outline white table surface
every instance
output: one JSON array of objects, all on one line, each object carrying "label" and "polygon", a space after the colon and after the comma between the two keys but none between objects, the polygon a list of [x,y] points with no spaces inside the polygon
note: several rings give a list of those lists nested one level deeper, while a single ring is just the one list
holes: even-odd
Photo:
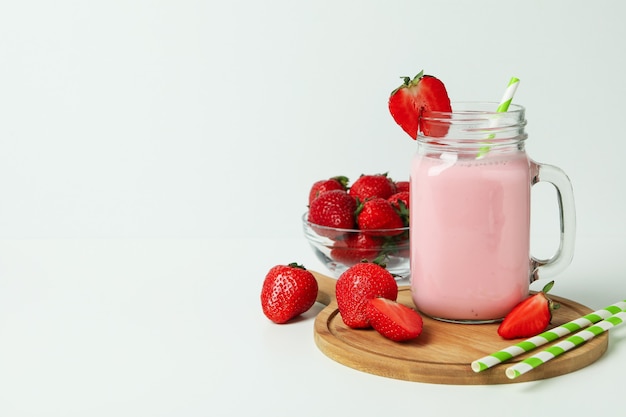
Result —
[{"label": "white table surface", "polygon": [[[367,374],[334,362],[317,349],[313,339],[313,319],[323,306],[317,305],[292,324],[275,325],[263,316],[259,299],[261,284],[267,270],[275,264],[297,261],[312,269],[325,272],[302,239],[204,239],[0,240],[0,416],[296,416],[346,415],[354,416],[435,415],[523,416],[556,414],[595,415],[624,408],[624,396],[615,394],[626,370],[626,326],[611,330],[608,351],[596,363],[570,374],[536,382],[488,386],[460,386],[407,382]],[[626,298],[626,259],[623,249],[626,238],[579,238],[573,264],[557,278],[553,293],[597,309]]]}]

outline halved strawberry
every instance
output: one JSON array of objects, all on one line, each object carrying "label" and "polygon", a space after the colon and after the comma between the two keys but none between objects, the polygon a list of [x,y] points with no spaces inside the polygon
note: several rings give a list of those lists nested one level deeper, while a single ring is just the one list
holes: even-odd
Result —
[{"label": "halved strawberry", "polygon": [[371,326],[383,336],[394,341],[403,341],[416,338],[422,333],[423,325],[423,321],[418,312],[398,302],[383,298],[376,298],[368,300],[366,310],[366,315]]},{"label": "halved strawberry", "polygon": [[415,140],[417,137],[418,131],[422,131],[426,136],[435,137],[443,137],[447,132],[447,126],[442,126],[445,128],[432,128],[421,120],[421,116],[424,111],[434,111],[449,112],[452,110],[449,98],[444,84],[434,76],[426,75],[422,71],[412,79],[409,77],[403,77],[404,82],[391,93],[388,104],[390,113],[398,125]]},{"label": "halved strawberry", "polygon": [[505,339],[526,338],[534,336],[544,331],[552,320],[552,311],[560,307],[547,297],[547,293],[554,284],[553,280],[543,287],[542,291],[535,294],[525,299],[516,305],[506,316],[498,328],[498,334]]}]

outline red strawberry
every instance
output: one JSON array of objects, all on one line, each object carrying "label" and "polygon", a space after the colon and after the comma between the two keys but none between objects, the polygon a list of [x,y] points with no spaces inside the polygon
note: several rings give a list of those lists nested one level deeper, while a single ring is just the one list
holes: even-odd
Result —
[{"label": "red strawberry", "polygon": [[447,127],[438,129],[422,123],[421,114],[425,111],[432,111],[451,112],[451,106],[450,101],[444,84],[438,79],[429,75],[424,75],[422,70],[416,77],[411,80],[410,77],[403,77],[404,81],[402,85],[395,89],[391,94],[388,104],[390,112],[393,118],[399,126],[415,140],[419,129],[427,136],[434,137],[443,137],[447,132]]},{"label": "red strawberry", "polygon": [[[341,190],[331,190],[320,195],[310,203],[307,219],[310,223],[321,226],[346,229],[354,229],[355,225],[355,220],[356,200],[345,191]],[[315,228],[316,232],[324,236],[334,237],[338,234],[330,230],[326,230],[319,228]]]},{"label": "red strawberry", "polygon": [[366,314],[370,324],[375,330],[385,337],[398,342],[416,338],[422,333],[423,325],[422,317],[414,310],[398,302],[383,298],[376,298],[368,300]]},{"label": "red strawberry", "polygon": [[403,191],[409,192],[410,190],[410,182],[408,181],[396,181],[396,192],[405,192]]},{"label": "red strawberry", "polygon": [[295,317],[307,311],[312,307],[316,300],[318,292],[318,284],[312,273],[307,270],[302,266],[295,263],[287,265],[278,265],[271,268],[267,274],[264,280],[261,293],[261,303],[264,314],[272,321],[279,324],[285,323]]},{"label": "red strawberry", "polygon": [[505,339],[526,338],[534,336],[544,331],[552,320],[552,310],[556,309],[560,306],[554,303],[546,295],[548,291],[553,287],[554,280],[545,285],[541,292],[536,293],[517,304],[506,316],[498,328],[498,334]]},{"label": "red strawberry", "polygon": [[336,190],[342,190],[346,191],[349,180],[346,176],[337,176],[328,179],[316,181],[312,186],[309,193],[309,204],[317,197],[321,194],[327,191]]},{"label": "red strawberry", "polygon": [[408,209],[409,205],[409,201],[410,195],[408,191],[403,191],[393,194],[390,198],[389,196],[388,200],[396,210],[400,210],[400,202],[402,202]]},{"label": "red strawberry", "polygon": [[349,328],[369,328],[370,326],[365,312],[368,300],[378,297],[382,297],[393,300],[397,300],[398,290],[398,286],[392,274],[383,267],[375,263],[364,262],[353,265],[340,275],[336,283],[336,298],[339,311],[343,321]]},{"label": "red strawberry", "polygon": [[371,232],[375,229],[395,229],[404,227],[403,220],[388,200],[381,198],[375,198],[364,202],[357,212],[357,222],[359,229],[371,234],[390,236],[397,234],[401,234],[402,230],[391,232]]},{"label": "red strawberry", "polygon": [[372,175],[361,175],[352,185],[349,190],[350,195],[358,199],[362,202],[368,199],[377,197],[386,199],[396,192],[395,182],[388,177],[387,174],[376,174]]},{"label": "red strawberry", "polygon": [[373,261],[380,253],[382,243],[379,238],[371,235],[358,232],[346,234],[344,239],[335,241],[330,253],[330,257],[335,261],[350,265],[361,262],[364,260]]},{"label": "red strawberry", "polygon": [[409,226],[409,201],[410,195],[408,191],[401,191],[403,192],[398,192],[391,196],[388,200],[392,206],[400,216],[402,220],[404,226]]}]

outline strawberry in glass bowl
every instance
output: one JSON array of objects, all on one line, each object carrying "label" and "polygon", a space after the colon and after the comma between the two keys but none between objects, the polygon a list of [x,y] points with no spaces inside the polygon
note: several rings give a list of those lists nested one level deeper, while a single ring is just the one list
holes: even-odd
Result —
[{"label": "strawberry in glass bowl", "polygon": [[315,193],[312,186],[309,203],[309,209],[302,217],[302,222],[304,234],[319,260],[337,277],[352,265],[363,261],[376,262],[383,265],[398,279],[406,279],[410,276],[409,257],[409,192],[404,190],[398,191],[396,183],[384,174],[362,175],[349,187],[346,176],[336,177],[344,180],[343,187]]}]

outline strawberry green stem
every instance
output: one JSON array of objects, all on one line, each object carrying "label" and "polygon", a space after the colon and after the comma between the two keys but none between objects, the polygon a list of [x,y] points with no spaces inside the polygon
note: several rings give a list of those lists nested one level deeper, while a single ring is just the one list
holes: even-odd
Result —
[{"label": "strawberry green stem", "polygon": [[548,283],[543,287],[542,292],[546,294],[551,290],[554,284],[554,280]]}]

